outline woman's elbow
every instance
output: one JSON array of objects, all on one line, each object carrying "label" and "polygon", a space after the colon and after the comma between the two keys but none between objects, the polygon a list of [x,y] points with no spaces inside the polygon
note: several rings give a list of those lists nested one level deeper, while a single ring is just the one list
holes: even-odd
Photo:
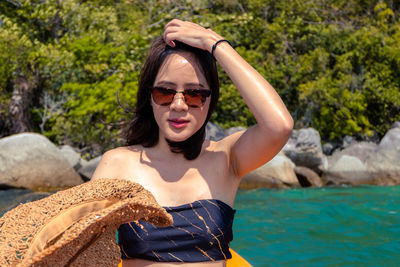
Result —
[{"label": "woman's elbow", "polygon": [[289,115],[286,119],[284,123],[284,131],[288,133],[290,135],[293,129],[294,125],[294,121],[291,115]]},{"label": "woman's elbow", "polygon": [[276,136],[280,139],[285,141],[286,142],[289,138],[293,130],[294,125],[294,121],[290,114],[282,120],[279,126],[278,128],[277,126]]}]

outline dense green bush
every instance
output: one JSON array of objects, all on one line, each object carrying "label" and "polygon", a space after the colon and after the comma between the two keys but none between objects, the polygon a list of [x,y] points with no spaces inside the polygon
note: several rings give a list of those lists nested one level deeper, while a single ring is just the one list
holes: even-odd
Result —
[{"label": "dense green bush", "polygon": [[[375,132],[382,136],[393,122],[400,119],[400,23],[398,15],[400,4],[395,1],[364,0],[296,1],[284,0],[202,1],[178,0],[150,0],[88,1],[68,0],[62,1],[14,0],[0,2],[0,137],[24,129],[41,132],[59,144],[71,144],[96,154],[123,142],[120,136],[122,125],[133,115],[123,111],[116,98],[117,91],[122,105],[129,108],[134,106],[140,69],[152,39],[161,34],[165,23],[174,18],[190,20],[212,29],[231,40],[238,52],[247,60],[274,86],[285,102],[295,119],[297,127],[312,126],[319,130],[325,140],[335,140],[347,135],[370,136]],[[220,103],[211,120],[224,127],[253,125],[255,120],[226,74],[220,71],[221,89]]]}]

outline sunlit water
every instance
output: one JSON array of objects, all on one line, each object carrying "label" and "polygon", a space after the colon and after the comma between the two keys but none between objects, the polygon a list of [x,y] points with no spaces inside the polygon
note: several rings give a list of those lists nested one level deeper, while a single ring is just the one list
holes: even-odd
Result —
[{"label": "sunlit water", "polygon": [[[231,245],[237,252],[255,266],[400,266],[400,186],[386,187],[363,186],[360,187],[275,190],[263,189],[244,191],[239,191],[235,204],[234,239]],[[46,195],[35,194],[22,190],[0,191],[0,211],[12,203],[18,203],[35,200]]]},{"label": "sunlit water", "polygon": [[236,212],[234,224],[234,241],[230,244],[237,252],[255,266],[400,266],[400,186],[389,187],[363,186],[360,187],[276,190],[262,189],[238,192],[235,205]]}]

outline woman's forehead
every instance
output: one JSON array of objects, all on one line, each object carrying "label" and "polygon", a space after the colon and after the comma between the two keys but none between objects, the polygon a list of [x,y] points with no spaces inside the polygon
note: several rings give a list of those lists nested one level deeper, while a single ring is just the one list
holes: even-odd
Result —
[{"label": "woman's forehead", "polygon": [[162,64],[157,74],[155,81],[163,79],[182,80],[186,80],[186,82],[195,82],[204,84],[207,84],[206,79],[196,58],[192,53],[186,52],[179,52],[168,55]]}]

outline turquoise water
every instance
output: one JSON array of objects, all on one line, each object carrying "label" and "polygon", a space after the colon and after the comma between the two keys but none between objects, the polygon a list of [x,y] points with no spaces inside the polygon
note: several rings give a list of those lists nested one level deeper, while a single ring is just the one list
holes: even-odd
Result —
[{"label": "turquoise water", "polygon": [[[400,186],[386,187],[363,186],[361,187],[329,188],[307,188],[283,190],[258,189],[238,192],[235,205],[236,212],[234,224],[234,239],[231,245],[237,252],[255,266],[384,266],[400,266]],[[20,201],[17,193],[12,193],[8,191],[0,191],[0,209],[12,200]],[[30,196],[27,200],[32,200]]]},{"label": "turquoise water", "polygon": [[307,188],[284,190],[261,189],[238,192],[235,205],[236,212],[234,224],[234,239],[230,246],[234,249],[254,266],[400,266],[400,186],[389,187],[362,186],[360,187],[328,188]]}]

